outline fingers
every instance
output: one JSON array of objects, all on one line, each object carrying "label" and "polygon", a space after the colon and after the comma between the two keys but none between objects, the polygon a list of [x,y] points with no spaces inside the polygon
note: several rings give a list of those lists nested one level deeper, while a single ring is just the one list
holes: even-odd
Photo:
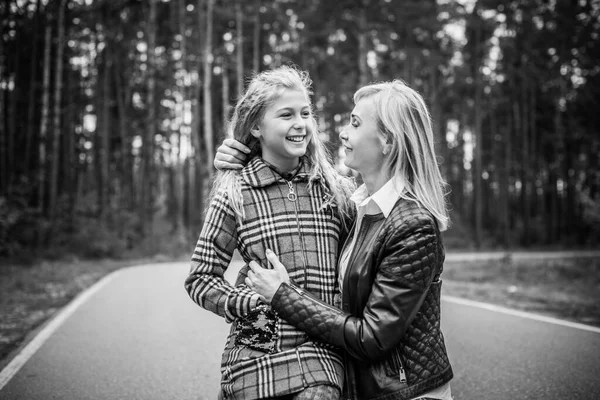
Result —
[{"label": "fingers", "polygon": [[281,262],[279,261],[278,257],[274,252],[269,249],[266,250],[266,255],[267,259],[273,267],[274,268],[276,268],[281,269],[281,268],[285,269],[285,268]]},{"label": "fingers", "polygon": [[223,141],[223,146],[227,146],[234,149],[246,154],[250,153],[250,149],[246,146],[244,145],[240,142],[236,140],[231,138],[228,138]]},{"label": "fingers", "polygon": [[262,267],[255,261],[250,261],[249,266],[252,272],[255,273],[258,271],[262,269]]},{"label": "fingers", "polygon": [[246,155],[235,149],[230,148],[223,144],[218,149],[213,162],[214,167],[218,170],[237,169],[243,168],[246,159]]},{"label": "fingers", "polygon": [[215,158],[214,163],[214,165],[215,169],[220,170],[235,170],[242,169],[243,167],[244,166],[238,163],[233,164],[225,161],[220,161]]},{"label": "fingers", "polygon": [[217,149],[217,153],[215,154],[215,158],[225,161],[234,162],[239,162],[244,161],[246,157],[246,153],[240,151],[236,149],[229,147],[223,144]]},{"label": "fingers", "polygon": [[247,155],[251,150],[242,143],[230,138],[224,140],[222,144],[218,148],[213,163],[214,167],[218,170],[229,170],[234,169],[234,170],[243,168],[246,161]]},{"label": "fingers", "polygon": [[261,274],[260,273],[263,268],[256,261],[252,261],[248,264],[249,266],[249,270],[245,279],[245,281],[246,285],[252,289],[256,289],[254,285],[257,278],[257,274]]},{"label": "fingers", "polygon": [[260,294],[259,295],[261,300],[266,303],[268,304],[269,303],[268,299],[264,296]]},{"label": "fingers", "polygon": [[[255,274],[252,264],[251,266],[250,264],[250,268],[244,281],[249,288],[254,289],[255,287],[255,281],[257,278],[256,272]],[[253,262],[251,262],[255,264],[254,268],[260,268],[257,263]]]}]

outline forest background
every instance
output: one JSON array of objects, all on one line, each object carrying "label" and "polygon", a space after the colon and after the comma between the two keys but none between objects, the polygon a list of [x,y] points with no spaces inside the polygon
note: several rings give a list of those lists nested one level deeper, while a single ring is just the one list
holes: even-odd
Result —
[{"label": "forest background", "polygon": [[400,78],[419,91],[428,103],[434,123],[437,150],[444,175],[450,185],[452,227],[446,234],[446,246],[451,249],[594,248],[600,243],[600,0],[211,0],[3,0],[0,5],[0,257],[29,262],[40,257],[120,258],[126,255],[149,256],[164,254],[189,257],[202,224],[204,207],[214,173],[213,156],[225,133],[232,106],[253,72],[293,63],[309,71],[314,83],[314,101],[322,135],[339,165],[339,131],[348,120],[354,90],[370,82]]}]

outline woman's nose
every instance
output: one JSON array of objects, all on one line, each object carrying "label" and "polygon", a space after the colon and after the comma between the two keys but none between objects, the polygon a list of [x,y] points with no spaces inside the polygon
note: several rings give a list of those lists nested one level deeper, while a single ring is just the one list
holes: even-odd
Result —
[{"label": "woman's nose", "polygon": [[347,135],[344,127],[340,132],[338,136],[339,136],[340,140],[345,140],[347,139]]}]

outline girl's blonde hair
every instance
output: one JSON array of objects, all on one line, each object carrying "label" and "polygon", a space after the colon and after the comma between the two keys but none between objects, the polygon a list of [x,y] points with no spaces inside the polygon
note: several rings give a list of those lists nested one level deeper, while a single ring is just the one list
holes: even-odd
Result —
[{"label": "girl's blonde hair", "polygon": [[373,101],[379,133],[388,150],[386,162],[391,174],[404,177],[406,184],[406,193],[407,197],[417,201],[435,217],[441,231],[446,230],[449,225],[449,220],[447,206],[445,198],[447,185],[438,166],[434,148],[434,140],[431,119],[426,105],[421,95],[400,80],[371,84],[357,90],[354,95],[354,102],[367,98]]},{"label": "girl's blonde hair", "polygon": [[[287,90],[295,90],[304,92],[312,110],[313,106],[310,100],[312,81],[307,72],[292,66],[282,66],[272,70],[267,70],[254,75],[244,93],[238,101],[236,105],[230,122],[228,135],[250,148],[251,152],[247,157],[247,161],[261,153],[260,141],[250,133],[259,124],[264,116],[266,109],[276,101]],[[352,206],[349,199],[354,187],[353,181],[346,177],[341,176],[332,165],[330,156],[319,136],[316,121],[312,117],[310,121],[314,126],[304,159],[310,166],[309,191],[320,180],[335,202],[340,218],[344,221]],[[229,203],[239,219],[244,217],[239,171],[226,170],[218,173],[213,188],[213,193],[217,190],[225,190],[229,199]]]}]

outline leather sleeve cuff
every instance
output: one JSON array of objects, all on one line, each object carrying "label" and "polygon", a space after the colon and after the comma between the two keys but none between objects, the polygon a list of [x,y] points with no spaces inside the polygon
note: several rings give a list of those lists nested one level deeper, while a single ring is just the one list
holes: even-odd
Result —
[{"label": "leather sleeve cuff", "polygon": [[272,309],[282,318],[292,325],[302,330],[312,337],[343,348],[344,340],[344,327],[347,316],[340,310],[326,303],[315,297],[310,293],[293,285],[282,283],[275,294],[271,302]]}]

